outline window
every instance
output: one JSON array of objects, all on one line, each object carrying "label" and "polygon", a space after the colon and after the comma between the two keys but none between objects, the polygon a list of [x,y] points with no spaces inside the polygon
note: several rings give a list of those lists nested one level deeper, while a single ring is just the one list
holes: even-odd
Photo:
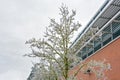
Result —
[{"label": "window", "polygon": [[101,48],[101,38],[100,37],[96,39],[94,41],[94,52]]},{"label": "window", "polygon": [[110,42],[112,40],[111,37],[107,39],[108,40],[103,41],[103,46]]},{"label": "window", "polygon": [[101,44],[97,45],[99,46],[94,47],[94,52],[101,48]]},{"label": "window", "polygon": [[112,31],[113,33],[117,32],[120,28],[120,23],[116,22],[113,22],[112,25]]},{"label": "window", "polygon": [[82,53],[81,53],[83,61],[87,56],[86,51],[87,53],[87,48],[85,47],[81,50]]},{"label": "window", "polygon": [[117,32],[113,33],[113,37],[114,39],[120,35],[120,28]]},{"label": "window", "polygon": [[89,53],[88,51],[88,56],[92,55],[93,54],[93,50],[92,49]]},{"label": "window", "polygon": [[113,22],[112,25],[113,38],[114,39],[120,35],[120,23],[117,22]]},{"label": "window", "polygon": [[120,22],[119,21],[120,21],[120,17],[120,16],[115,19],[118,20],[119,20],[118,22],[115,22],[115,21],[110,24],[109,26],[105,27],[102,31],[102,35],[98,36],[97,36],[92,40],[91,41],[91,42],[86,45],[86,46],[82,48],[81,52],[79,54],[80,58],[81,56],[83,60],[94,53],[98,50],[104,46],[117,37],[120,36]]},{"label": "window", "polygon": [[83,55],[85,56],[82,56],[82,60],[83,60],[88,57],[86,56],[88,55]]}]

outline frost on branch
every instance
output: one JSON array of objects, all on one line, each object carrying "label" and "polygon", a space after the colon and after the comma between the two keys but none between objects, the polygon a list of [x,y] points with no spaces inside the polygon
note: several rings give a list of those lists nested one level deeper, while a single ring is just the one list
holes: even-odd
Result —
[{"label": "frost on branch", "polygon": [[[50,23],[48,27],[46,27],[46,31],[43,39],[38,39],[38,40],[34,38],[27,41],[26,40],[26,44],[29,44],[32,51],[32,53],[31,54],[27,54],[27,56],[32,57],[39,57],[40,59],[44,59],[45,62],[47,62],[49,68],[47,69],[51,69],[53,74],[57,77],[63,76],[65,80],[69,79],[68,78],[68,70],[70,70],[70,67],[78,63],[79,61],[78,57],[73,53],[73,49],[70,49],[69,47],[71,44],[72,43],[71,40],[73,38],[74,32],[78,30],[81,25],[80,24],[78,21],[75,21],[74,16],[76,15],[76,11],[74,10],[73,9],[70,13],[67,7],[63,4],[59,9],[60,9],[60,14],[61,18],[60,18],[58,23],[56,20],[51,18],[50,21]],[[56,79],[58,80],[58,78],[53,78]]]},{"label": "frost on branch", "polygon": [[88,62],[86,66],[81,69],[81,71],[84,71],[82,72],[86,74],[90,74],[94,73],[97,79],[97,80],[102,79],[106,80],[107,78],[105,74],[106,71],[111,70],[111,65],[110,64],[106,62],[106,60],[99,61],[93,60],[92,60]]},{"label": "frost on branch", "polygon": [[[40,60],[39,66],[37,63],[37,66],[38,72],[34,73],[37,75],[40,69],[41,73],[40,73],[42,76],[42,80],[60,80],[58,79],[62,77],[62,80],[75,80],[75,78],[78,72],[82,69],[83,65],[87,65],[81,63],[81,59],[74,53],[75,51],[76,50],[80,48],[80,46],[76,46],[73,48],[70,47],[71,43],[72,43],[71,40],[73,38],[74,32],[76,32],[79,28],[81,26],[79,22],[75,20],[76,11],[74,10],[73,9],[70,13],[67,6],[63,5],[60,8],[60,15],[61,17],[58,22],[54,19],[51,18],[50,21],[50,23],[48,27],[46,27],[46,32],[45,30],[44,38],[42,39],[37,39],[33,38],[27,41],[26,40],[26,44],[29,44],[30,47],[32,52],[30,53],[32,54],[26,54],[27,56],[32,57],[38,57]],[[71,69],[71,65],[72,67],[78,64],[79,63],[81,65],[79,69],[74,73],[72,77],[69,76],[69,70]],[[89,63],[88,64],[92,70],[94,72],[95,72],[93,67],[98,65],[99,66],[103,68],[101,71],[101,72],[106,69],[99,64],[103,64],[101,63],[98,64],[98,63],[94,61],[93,61]],[[88,37],[89,37],[94,33],[90,32],[84,37],[82,37],[80,42],[79,45],[83,45],[83,44]],[[99,76],[98,74],[97,77]],[[42,64],[41,62],[42,60]]]}]

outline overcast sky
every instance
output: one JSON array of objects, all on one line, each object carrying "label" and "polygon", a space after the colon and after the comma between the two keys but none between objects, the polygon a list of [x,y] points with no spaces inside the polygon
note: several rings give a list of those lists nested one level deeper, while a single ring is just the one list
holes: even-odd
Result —
[{"label": "overcast sky", "polygon": [[25,41],[33,37],[38,38],[42,38],[43,32],[45,31],[45,27],[49,25],[49,17],[52,18],[58,19],[59,15],[58,16],[59,11],[58,7],[62,6],[61,5],[61,3],[65,3],[69,8],[70,9],[74,9],[77,11],[76,20],[80,20],[79,21],[82,25],[83,29],[84,27],[94,15],[96,12],[101,6],[105,1],[106,0],[0,0],[0,80],[26,80],[31,70],[32,65],[31,63],[32,59],[25,57],[21,56],[23,55],[30,52],[29,46],[25,45]]}]

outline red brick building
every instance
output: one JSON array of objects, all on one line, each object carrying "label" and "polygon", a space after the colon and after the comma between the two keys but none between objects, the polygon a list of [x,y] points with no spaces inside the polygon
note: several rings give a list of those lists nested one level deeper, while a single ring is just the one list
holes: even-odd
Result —
[{"label": "red brick building", "polygon": [[[98,11],[96,14],[91,20],[85,28],[79,35],[74,42],[71,47],[76,49],[75,53],[79,56],[86,62],[90,61],[91,60],[102,60],[106,59],[107,61],[107,62],[111,64],[111,70],[107,72],[106,73],[107,78],[108,76],[108,80],[120,80],[120,0],[107,0],[104,4]],[[79,72],[77,76],[77,79],[79,80],[81,76],[84,80],[94,80],[95,78],[94,74],[88,75],[89,74],[84,74]],[[74,66],[71,70],[70,72],[72,75],[72,70],[78,69],[78,66]],[[94,31],[90,36],[90,37],[87,35],[92,31]],[[86,34],[88,37],[86,38],[85,39]],[[79,45],[79,49],[78,47],[75,47]]]}]

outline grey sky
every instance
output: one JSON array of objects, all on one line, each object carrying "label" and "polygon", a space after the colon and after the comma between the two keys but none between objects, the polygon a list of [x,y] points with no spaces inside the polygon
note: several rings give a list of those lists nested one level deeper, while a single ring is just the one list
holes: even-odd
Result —
[{"label": "grey sky", "polygon": [[45,29],[46,25],[47,27],[49,23],[49,17],[52,18],[58,19],[59,15],[58,16],[59,11],[58,7],[62,6],[61,5],[61,3],[65,3],[69,8],[70,9],[75,9],[77,12],[76,19],[80,21],[80,22],[83,26],[84,27],[93,16],[96,12],[101,6],[104,2],[106,0],[0,0],[0,80],[26,80],[31,70],[32,65],[31,62],[32,59],[25,57],[21,56],[26,53],[27,53],[31,52],[30,51],[27,45],[24,44],[26,40],[27,40],[33,37],[37,38],[41,38]]}]

